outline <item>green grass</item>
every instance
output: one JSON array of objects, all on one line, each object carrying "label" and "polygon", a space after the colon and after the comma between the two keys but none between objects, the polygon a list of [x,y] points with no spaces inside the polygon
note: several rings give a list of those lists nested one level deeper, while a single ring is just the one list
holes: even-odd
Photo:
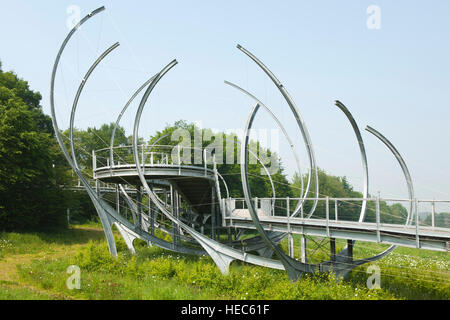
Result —
[{"label": "green grass", "polygon": [[[137,242],[135,255],[130,254],[120,236],[115,236],[119,254],[117,259],[110,256],[102,231],[93,229],[94,225],[74,228],[66,232],[51,234],[26,234],[4,233],[0,234],[0,243],[4,240],[12,244],[0,249],[4,257],[18,257],[22,254],[36,254],[34,258],[17,266],[17,283],[0,282],[0,299],[205,299],[223,299],[230,300],[253,299],[439,299],[448,300],[450,296],[449,279],[450,260],[447,253],[434,252],[404,248],[399,248],[391,255],[377,262],[381,270],[381,290],[369,290],[365,285],[369,276],[366,272],[368,264],[358,267],[346,281],[336,281],[333,275],[324,274],[306,275],[301,280],[294,283],[288,280],[285,272],[251,265],[236,261],[232,263],[228,275],[223,275],[208,256],[199,257],[172,253],[156,247],[148,247],[142,242]],[[70,265],[78,265],[81,270],[81,289],[68,290],[66,280],[70,275],[65,272]],[[376,244],[360,243],[355,248],[355,256],[364,257],[380,252],[384,247]],[[317,249],[313,256],[317,261],[326,260],[328,247]],[[315,248],[312,240],[309,244],[311,255]],[[346,243],[338,240],[338,248],[342,248]]]},{"label": "green grass", "polygon": [[[72,296],[76,298],[95,299],[253,299],[391,299],[395,297],[382,290],[372,291],[362,286],[344,282],[338,283],[331,275],[309,276],[296,283],[289,281],[284,272],[234,262],[228,275],[223,276],[209,257],[195,257],[172,254],[157,248],[139,248],[136,255],[132,257],[127,251],[122,251],[117,259],[111,257],[104,244],[90,243],[73,258],[63,258],[52,261],[44,259],[35,260],[31,265],[20,268],[21,279],[47,290]],[[65,269],[73,263],[81,268],[82,289],[78,290],[67,290],[65,283],[67,276]]]},{"label": "green grass", "polygon": [[[397,247],[392,253],[376,262],[368,263],[354,269],[351,273],[348,280],[349,282],[359,284],[364,284],[369,276],[366,269],[371,265],[376,265],[380,268],[381,278],[381,287],[386,289],[400,299],[441,299],[448,300],[450,297],[450,256],[448,252],[441,252],[401,247]],[[354,259],[364,259],[380,253],[390,246],[365,242],[356,242],[354,249]],[[308,252],[309,262],[314,263],[329,260],[329,243],[327,238],[323,239],[325,245],[316,250],[318,246],[309,237],[308,248]],[[294,240],[296,257],[300,259],[300,240],[297,235]],[[336,240],[336,252],[339,252],[346,244],[346,240]],[[287,252],[287,240],[284,240],[281,245]],[[314,238],[314,241],[320,243],[321,239]]]},{"label": "green grass", "polygon": [[0,232],[0,259],[12,254],[30,254],[42,252],[52,253],[56,250],[77,244],[85,244],[90,240],[103,240],[104,238],[103,232],[98,229],[101,228],[98,224],[90,224],[77,226],[64,231],[49,233],[36,232],[32,233]]},{"label": "green grass", "polygon": [[53,298],[51,295],[38,292],[35,292],[30,289],[24,288],[17,288],[9,286],[0,285],[0,300],[50,300]]}]

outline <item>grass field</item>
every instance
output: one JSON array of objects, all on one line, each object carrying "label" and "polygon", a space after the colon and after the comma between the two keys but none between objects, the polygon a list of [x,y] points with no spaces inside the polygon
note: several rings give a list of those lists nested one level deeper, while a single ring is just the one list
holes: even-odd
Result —
[{"label": "grass field", "polygon": [[[337,282],[333,275],[320,274],[306,276],[296,283],[290,282],[284,272],[233,261],[228,275],[222,275],[209,257],[196,257],[177,254],[136,242],[136,255],[130,255],[119,235],[115,236],[119,254],[118,258],[110,257],[101,227],[95,224],[70,227],[67,231],[49,234],[31,233],[0,233],[0,299],[214,299],[228,299],[232,300],[253,299],[450,299],[450,257],[448,253],[402,248],[398,248],[390,255],[377,262],[381,272],[381,289],[368,289],[366,283],[370,274],[366,272],[368,264],[359,267],[352,272],[348,280]],[[322,239],[311,239],[308,245],[312,263],[327,259],[328,246],[318,246]],[[71,275],[66,272],[69,265],[78,265],[81,271],[81,289],[67,289],[66,280]],[[380,252],[386,246],[358,242],[354,249],[356,258]],[[345,242],[337,242],[338,248],[343,247]],[[288,245],[283,241],[282,246]]]}]

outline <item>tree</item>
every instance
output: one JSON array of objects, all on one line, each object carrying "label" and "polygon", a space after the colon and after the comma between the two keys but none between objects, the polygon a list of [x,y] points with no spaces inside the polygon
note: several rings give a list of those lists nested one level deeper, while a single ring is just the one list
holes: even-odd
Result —
[{"label": "tree", "polygon": [[[222,142],[223,158],[223,163],[217,165],[218,172],[222,175],[227,184],[230,193],[230,197],[243,198],[243,193],[240,172],[240,162],[239,155],[240,145],[241,141],[235,135],[222,132],[217,132],[213,133],[210,129],[201,129],[194,124],[181,120],[172,125],[168,125],[161,131],[159,131],[149,139],[149,146],[158,140],[157,145],[167,146],[175,146],[181,143],[186,146],[193,148],[197,147],[204,148],[211,145],[212,143],[217,142],[219,147]],[[265,173],[261,164],[255,160],[248,165],[249,177],[249,183],[253,197],[272,197],[272,190],[269,178]],[[282,197],[291,196],[291,191],[290,184],[286,177],[283,167],[279,158],[275,155],[273,156],[278,162],[277,166],[278,170],[270,174],[273,181],[276,195],[278,197]],[[252,150],[259,150],[259,154],[265,154],[272,159],[270,150],[263,149],[257,142],[251,141],[250,144]],[[183,141],[184,138],[176,139],[177,136],[176,131],[180,129],[185,130],[190,141]],[[230,151],[230,146],[233,148],[233,160],[227,162],[225,152]],[[167,152],[167,148],[155,146],[152,150],[155,151]],[[195,137],[201,137],[201,145],[197,146],[194,140]],[[195,163],[195,151],[191,151],[191,163]],[[233,140],[236,142],[229,146],[226,145],[227,141]],[[221,189],[221,194],[224,195],[225,190]],[[271,163],[264,163],[268,168]],[[208,159],[207,163],[212,163]]]},{"label": "tree", "polygon": [[[109,158],[109,147],[113,129],[115,125],[113,122],[109,124],[104,124],[99,128],[93,127],[89,127],[85,130],[81,130],[74,128],[73,139],[74,137],[74,146],[79,166],[88,176],[92,176],[92,151],[96,151],[98,166],[106,166]],[[126,146],[131,144],[131,137],[127,137],[123,128],[119,126],[115,133],[114,146]],[[129,157],[132,153],[131,147],[124,149],[114,149],[115,160],[119,161],[124,159],[124,157]],[[65,143],[67,149],[70,155],[70,141],[69,143],[70,133],[68,129],[64,131]]]},{"label": "tree", "polygon": [[[339,177],[328,174],[323,170],[318,168],[319,192],[319,198],[323,198],[327,197],[334,198],[363,198],[362,193],[353,190],[353,188],[348,182],[346,177]],[[389,205],[384,201],[380,201],[380,222],[385,223],[406,223],[407,209],[402,205],[398,203]],[[361,211],[362,201],[338,201],[338,219],[343,220],[358,221]],[[291,187],[297,198],[301,188],[301,179],[303,179],[304,188],[306,188],[308,178],[306,174],[301,177],[295,173]],[[375,203],[368,200],[366,209],[365,222],[376,222],[376,216]],[[320,200],[317,205],[313,217],[322,218],[326,218],[326,201]],[[330,200],[329,205],[329,217],[334,220],[334,210],[335,202]],[[314,177],[311,183],[311,187],[308,194],[308,198],[315,198]],[[312,206],[314,200],[307,200],[304,206],[304,212],[308,213]]]},{"label": "tree", "polygon": [[18,230],[59,227],[65,225],[64,205],[65,197],[57,185],[59,178],[63,178],[56,175],[56,164],[60,162],[61,155],[55,144],[50,118],[43,113],[40,103],[41,95],[37,92],[30,90],[27,82],[19,78],[12,72],[3,72],[0,68],[0,229],[7,230]]}]

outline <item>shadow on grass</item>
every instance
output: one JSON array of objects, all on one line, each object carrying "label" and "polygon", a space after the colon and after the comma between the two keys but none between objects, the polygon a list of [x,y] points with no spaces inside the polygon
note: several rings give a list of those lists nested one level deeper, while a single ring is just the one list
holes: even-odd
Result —
[{"label": "shadow on grass", "polygon": [[105,239],[103,231],[101,227],[93,226],[82,226],[72,226],[68,229],[64,230],[43,232],[0,232],[0,240],[1,244],[0,249],[0,257],[10,254],[22,254],[42,252],[48,249],[51,250],[62,246],[81,245],[86,244],[90,241],[99,242]]}]

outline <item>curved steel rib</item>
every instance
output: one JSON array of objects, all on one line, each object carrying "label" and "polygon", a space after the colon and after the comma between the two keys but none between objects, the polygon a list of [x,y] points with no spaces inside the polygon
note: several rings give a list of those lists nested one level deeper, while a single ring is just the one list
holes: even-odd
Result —
[{"label": "curved steel rib", "polygon": [[[408,214],[405,225],[409,225],[411,223],[410,216],[412,212],[413,208],[414,191],[411,177],[408,169],[405,162],[397,150],[389,140],[376,130],[367,125],[365,129],[374,135],[382,141],[394,155],[397,159],[401,167],[405,177],[407,184],[410,201],[410,211],[409,209]],[[398,246],[392,245],[384,251],[377,255],[367,258],[359,260],[354,262],[356,264],[361,264],[369,262],[378,260],[382,258],[392,252]]]},{"label": "curved steel rib", "polygon": [[[169,250],[175,251],[162,240],[152,236],[139,230],[133,230],[133,227],[129,221],[123,218],[103,200],[102,200],[92,188],[89,183],[75,164],[64,144],[61,133],[59,129],[56,117],[54,94],[55,81],[57,70],[61,56],[68,42],[76,30],[89,19],[95,15],[103,11],[105,7],[100,7],[87,15],[75,26],[72,28],[64,40],[56,56],[52,72],[50,86],[50,105],[53,129],[60,148],[64,156],[85,188],[95,207],[99,215],[105,234],[110,252],[113,256],[117,256],[117,252],[111,226],[115,224],[124,237],[126,242],[134,238],[139,237],[144,240],[160,246]],[[204,254],[204,250],[199,250],[188,248],[182,248],[181,252],[192,254]]]},{"label": "curved steel rib", "polygon": [[217,171],[218,176],[222,181],[224,185],[226,190],[227,198],[231,197],[229,195],[229,190],[225,180],[224,179],[222,175],[218,172]]},{"label": "curved steel rib", "polygon": [[[75,168],[74,162],[72,160],[64,145],[59,129],[56,117],[54,98],[54,90],[56,74],[60,59],[63,52],[68,42],[76,30],[84,23],[89,19],[95,15],[105,10],[104,5],[88,14],[75,25],[70,31],[64,40],[56,56],[53,68],[51,77],[50,92],[50,102],[52,121],[53,126],[55,133],[56,138],[61,149],[67,161],[68,161],[72,168]],[[81,176],[81,180],[89,185],[86,180],[85,182],[83,177]],[[78,175],[78,171],[74,169],[74,170]]]},{"label": "curved steel rib", "polygon": [[123,115],[127,109],[128,107],[135,98],[142,90],[144,88],[155,78],[155,75],[149,79],[140,87],[136,90],[136,91],[127,102],[121,111],[117,119],[116,120],[115,125],[112,132],[110,146],[110,165],[112,166],[114,165],[113,150],[115,135],[115,133],[118,127],[120,121]]},{"label": "curved steel rib", "polygon": [[295,281],[300,278],[303,272],[314,272],[317,266],[302,263],[288,256],[277,246],[276,246],[267,235],[259,220],[253,201],[251,201],[251,193],[248,178],[248,155],[249,133],[255,116],[260,106],[259,103],[256,103],[250,113],[244,132],[244,140],[241,146],[241,178],[244,195],[247,206],[256,229],[267,246],[276,253],[284,267],[290,279]]},{"label": "curved steel rib", "polygon": [[[267,175],[269,179],[271,185],[272,191],[272,198],[273,200],[272,209],[274,213],[274,208],[275,204],[276,194],[274,184],[272,179],[270,173],[262,161],[254,152],[249,149],[248,152],[257,159],[257,161],[261,164]],[[236,144],[241,144],[237,141],[232,141]]]},{"label": "curved steel rib", "polygon": [[151,92],[159,81],[173,66],[177,64],[176,60],[174,60],[161,70],[146,90],[137,109],[133,132],[133,155],[135,160],[137,173],[144,188],[148,196],[164,215],[175,224],[188,232],[208,253],[213,259],[223,273],[227,273],[228,267],[232,260],[237,259],[254,264],[266,266],[278,269],[283,269],[283,265],[278,261],[257,256],[234,249],[208,238],[174,217],[159,202],[156,196],[149,186],[145,178],[143,170],[139,161],[139,157],[137,148],[137,144],[140,118],[142,114],[143,108]]},{"label": "curved steel rib", "polygon": [[[297,154],[295,150],[294,145],[291,140],[284,127],[277,117],[273,113],[270,109],[257,98],[253,95],[244,89],[240,87],[235,84],[228,81],[224,81],[224,83],[242,92],[251,98],[266,110],[273,119],[275,121],[282,131],[290,146],[296,161],[297,168],[299,172],[301,178],[301,171],[300,162]],[[308,184],[307,190],[303,197],[303,179],[300,179],[301,183],[301,187],[300,198],[305,197],[306,199],[306,195],[309,191],[310,184]],[[295,216],[300,210],[300,206],[302,206],[305,200],[304,199],[298,203],[296,209],[291,216]]]},{"label": "curved steel rib", "polygon": [[69,164],[72,168],[86,189],[88,194],[95,206],[103,226],[107,240],[110,253],[114,256],[116,256],[117,252],[114,241],[114,237],[111,228],[111,223],[108,218],[104,209],[101,205],[100,199],[98,199],[96,194],[88,182],[81,173],[75,163],[76,159],[72,159],[65,147],[58,125],[56,118],[54,95],[55,79],[57,70],[61,56],[69,40],[78,28],[89,19],[99,13],[105,10],[105,6],[103,6],[93,11],[80,20],[70,31],[62,43],[55,59],[52,71],[50,86],[50,103],[52,122],[56,138],[60,148]]},{"label": "curved steel rib", "polygon": [[74,121],[76,109],[78,104],[79,98],[85,85],[91,74],[100,62],[112,51],[120,45],[117,41],[116,43],[111,46],[97,58],[97,60],[92,64],[83,78],[79,86],[74,99],[70,119],[70,146],[73,160],[76,167],[79,168],[78,163],[75,152],[74,143],[73,131],[74,127]]},{"label": "curved steel rib", "polygon": [[335,105],[342,110],[350,122],[352,126],[358,142],[360,150],[363,168],[364,185],[363,190],[363,200],[359,220],[359,222],[363,222],[365,216],[367,203],[368,193],[368,180],[369,182],[367,158],[366,154],[363,140],[359,129],[357,124],[349,110],[348,110],[344,104],[337,100],[336,99]]},{"label": "curved steel rib", "polygon": [[[314,171],[315,181],[315,188],[316,198],[310,212],[307,216],[307,218],[311,217],[314,212],[317,205],[317,199],[319,196],[319,188],[317,167],[313,148],[309,133],[303,120],[293,100],[287,91],[281,83],[269,69],[257,58],[251,53],[240,45],[238,43],[237,48],[251,58],[269,77],[274,83],[277,87],[285,99],[289,106],[292,112],[302,134],[304,142],[306,146],[309,160],[310,167],[308,179],[308,185],[311,183],[312,171]],[[306,193],[306,197],[308,196]]]},{"label": "curved steel rib", "polygon": [[402,169],[407,184],[410,201],[410,207],[406,221],[406,225],[410,224],[412,220],[413,204],[414,194],[414,190],[412,181],[411,176],[405,162],[398,151],[390,141],[379,132],[370,126],[366,126],[366,130],[374,135],[382,141],[389,149],[393,153]]}]

